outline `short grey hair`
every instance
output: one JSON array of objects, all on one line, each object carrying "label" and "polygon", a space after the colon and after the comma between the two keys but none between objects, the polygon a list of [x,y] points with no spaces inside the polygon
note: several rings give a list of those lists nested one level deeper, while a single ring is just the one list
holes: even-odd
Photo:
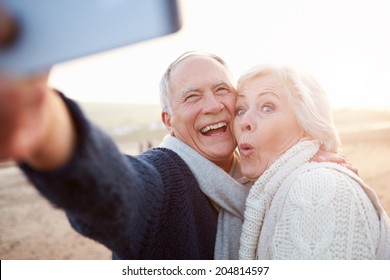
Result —
[{"label": "short grey hair", "polygon": [[280,78],[286,89],[288,101],[289,105],[303,129],[321,143],[321,147],[327,151],[339,151],[341,146],[339,135],[334,125],[333,120],[330,102],[324,90],[315,79],[292,67],[287,66],[258,65],[241,75],[238,80],[238,88],[246,82],[265,75],[274,75]]},{"label": "short grey hair", "polygon": [[174,68],[182,61],[189,57],[194,56],[198,56],[209,57],[215,60],[224,66],[229,75],[231,76],[231,73],[227,65],[223,59],[216,55],[211,53],[199,51],[189,51],[182,54],[170,64],[161,79],[160,84],[160,102],[162,111],[167,113],[172,114],[171,99],[171,93],[169,84],[170,80],[170,75]]}]

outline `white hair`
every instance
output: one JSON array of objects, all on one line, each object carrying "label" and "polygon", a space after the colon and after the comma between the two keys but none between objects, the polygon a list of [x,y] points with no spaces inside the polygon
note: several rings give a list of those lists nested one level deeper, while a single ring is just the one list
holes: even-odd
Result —
[{"label": "white hair", "polygon": [[333,121],[332,112],[329,100],[326,94],[317,81],[310,76],[306,75],[294,68],[286,66],[257,65],[239,77],[238,82],[238,88],[243,84],[258,77],[268,75],[274,75],[280,78],[286,89],[289,106],[295,115],[298,121],[305,131],[321,143],[321,147],[327,151],[336,151],[340,150],[340,140],[339,135],[334,125]]}]

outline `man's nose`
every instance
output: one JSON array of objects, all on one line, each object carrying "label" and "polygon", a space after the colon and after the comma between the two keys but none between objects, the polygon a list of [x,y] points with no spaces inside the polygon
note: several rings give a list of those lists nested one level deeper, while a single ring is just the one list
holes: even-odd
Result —
[{"label": "man's nose", "polygon": [[212,95],[211,93],[206,96],[205,101],[203,105],[203,112],[206,113],[214,113],[212,114],[218,113],[223,110],[224,106],[222,102],[213,94]]}]

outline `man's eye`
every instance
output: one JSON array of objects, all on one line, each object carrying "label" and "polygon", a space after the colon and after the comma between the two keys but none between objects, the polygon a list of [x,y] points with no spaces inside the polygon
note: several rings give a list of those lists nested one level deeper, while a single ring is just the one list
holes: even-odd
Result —
[{"label": "man's eye", "polygon": [[195,94],[190,94],[192,95],[188,95],[185,97],[185,101],[189,101],[194,100],[199,96]]},{"label": "man's eye", "polygon": [[220,88],[218,88],[217,91],[219,94],[225,94],[229,93],[229,89],[222,87]]}]

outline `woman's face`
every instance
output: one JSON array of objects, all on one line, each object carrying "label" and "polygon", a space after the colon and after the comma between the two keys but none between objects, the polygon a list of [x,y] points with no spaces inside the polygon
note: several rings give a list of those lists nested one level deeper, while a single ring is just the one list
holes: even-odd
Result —
[{"label": "woman's face", "polygon": [[250,179],[256,179],[277,159],[289,148],[299,141],[306,134],[298,122],[288,103],[287,95],[290,94],[287,88],[277,76],[270,74],[266,75],[257,77],[238,85],[238,97],[236,105],[236,115],[234,121],[234,131],[241,157],[241,166],[243,175]]}]

